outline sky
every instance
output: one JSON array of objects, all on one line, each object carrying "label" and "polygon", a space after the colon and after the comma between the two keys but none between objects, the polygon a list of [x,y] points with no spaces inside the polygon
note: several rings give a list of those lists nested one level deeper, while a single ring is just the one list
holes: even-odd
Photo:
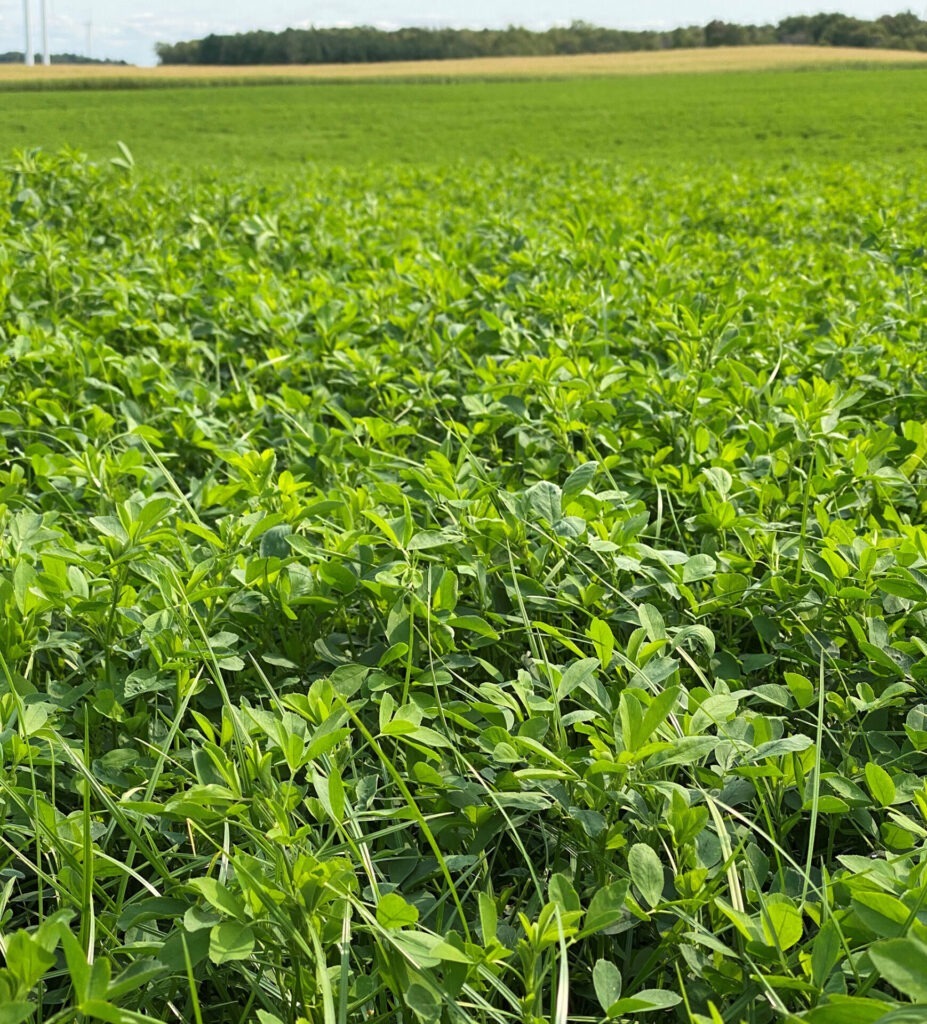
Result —
[{"label": "sky", "polygon": [[[927,1],[886,3],[857,0],[806,2],[795,0],[618,0],[469,0],[465,5],[456,0],[260,0],[99,0],[48,0],[49,50],[125,60],[142,66],[156,63],[153,44],[199,38],[210,33],[224,34],[257,29],[279,30],[288,27],[330,26],[367,24],[389,29],[410,25],[436,27],[503,27],[512,23],[538,30],[580,19],[601,26],[632,29],[665,29],[687,24],[704,24],[715,18],[742,23],[773,23],[785,16],[835,10],[867,19],[908,9],[927,19]],[[23,0],[0,0],[0,52],[23,49]],[[38,26],[41,0],[24,0],[30,4],[36,50],[41,48]]]}]

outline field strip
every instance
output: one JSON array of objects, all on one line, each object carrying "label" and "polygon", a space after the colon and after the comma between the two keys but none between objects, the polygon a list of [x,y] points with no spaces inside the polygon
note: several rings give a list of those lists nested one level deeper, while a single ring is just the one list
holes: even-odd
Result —
[{"label": "field strip", "polygon": [[296,80],[332,81],[361,79],[559,77],[617,75],[644,75],[813,68],[829,66],[906,64],[927,66],[927,53],[893,50],[781,45],[557,56],[497,57],[447,60],[330,65],[188,66],[145,67],[104,65],[62,65],[26,67],[18,64],[0,65],[0,84],[14,87],[73,86],[86,87],[161,85],[195,82],[199,84]]}]

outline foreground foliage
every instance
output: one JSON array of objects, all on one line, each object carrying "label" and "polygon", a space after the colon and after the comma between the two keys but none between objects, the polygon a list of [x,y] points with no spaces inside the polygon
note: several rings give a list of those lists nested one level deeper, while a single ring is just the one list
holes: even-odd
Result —
[{"label": "foreground foliage", "polygon": [[899,177],[850,170],[626,175],[595,166],[574,170],[319,172],[287,188],[136,182],[128,153],[103,170],[74,155],[24,156],[4,174],[10,202],[0,213],[0,709],[0,914],[7,965],[0,973],[0,1020],[217,1022],[637,1020],[653,1010],[682,1021],[923,1021],[925,920],[927,584],[924,212]]}]

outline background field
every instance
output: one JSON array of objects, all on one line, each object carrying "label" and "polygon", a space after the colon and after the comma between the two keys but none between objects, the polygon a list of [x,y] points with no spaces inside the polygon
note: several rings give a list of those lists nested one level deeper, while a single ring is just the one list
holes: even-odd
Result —
[{"label": "background field", "polygon": [[479,161],[616,159],[624,165],[797,159],[814,162],[885,160],[908,162],[926,153],[923,111],[927,105],[927,73],[919,69],[817,70],[790,73],[770,71],[535,80],[269,85],[214,89],[175,88],[152,90],[76,91],[9,94],[0,110],[0,148],[77,146],[97,158],[111,154],[117,138],[127,143],[143,167],[181,171],[209,167],[289,175],[309,163],[361,166],[370,162],[439,163]]},{"label": "background field", "polygon": [[652,52],[581,54],[565,56],[478,58],[431,61],[313,65],[193,66],[174,65],[150,68],[127,66],[42,66],[0,65],[0,82],[9,87],[109,87],[122,83],[134,86],[154,86],[178,82],[207,83],[243,81],[389,79],[393,78],[504,77],[560,77],[779,69],[789,69],[834,66],[927,65],[927,54],[907,51],[832,47],[770,45],[759,47],[730,47]]}]

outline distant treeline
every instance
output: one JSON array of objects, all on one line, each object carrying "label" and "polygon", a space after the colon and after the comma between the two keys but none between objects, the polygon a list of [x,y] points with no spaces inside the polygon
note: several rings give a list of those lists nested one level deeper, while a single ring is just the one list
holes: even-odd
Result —
[{"label": "distant treeline", "polygon": [[[62,54],[52,54],[50,60],[52,64],[98,64],[127,66],[127,62],[122,60],[96,59],[69,53]],[[0,64],[23,63],[25,54],[21,51],[11,51],[4,53],[0,53]],[[39,65],[42,61],[42,53],[35,54],[35,60]]]},{"label": "distant treeline", "polygon": [[839,14],[788,17],[773,25],[741,25],[715,20],[705,25],[662,31],[630,31],[601,28],[582,22],[538,32],[520,28],[469,30],[408,28],[386,31],[371,27],[289,29],[279,33],[256,31],[233,35],[210,35],[201,40],[155,45],[160,64],[237,65],[272,64],[319,64],[406,61],[495,56],[532,56],[751,45],[780,44],[886,48],[927,51],[927,22],[910,12],[867,21]]}]

